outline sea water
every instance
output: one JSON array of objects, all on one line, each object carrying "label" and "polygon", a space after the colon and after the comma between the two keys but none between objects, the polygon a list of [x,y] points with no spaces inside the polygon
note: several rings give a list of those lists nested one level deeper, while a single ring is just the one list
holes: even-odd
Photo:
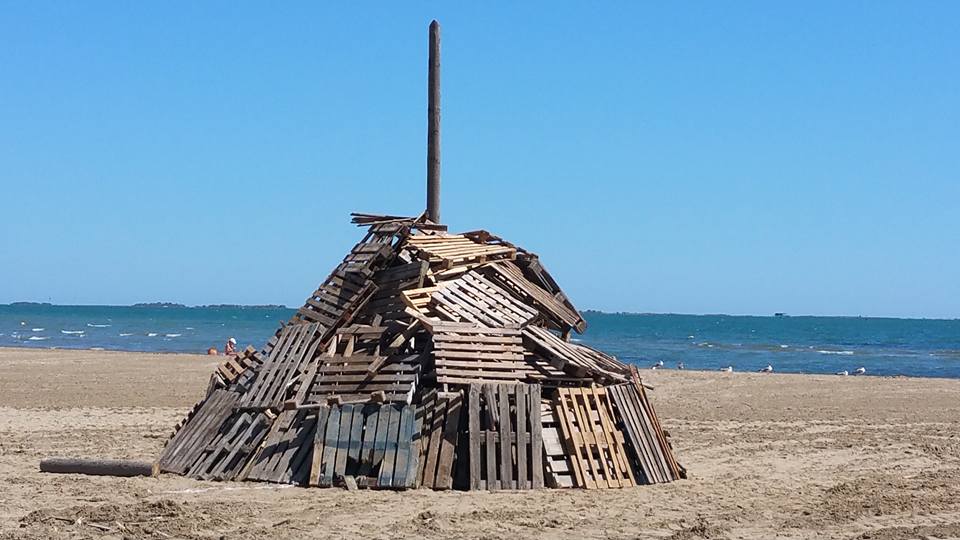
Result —
[{"label": "sea water", "polygon": [[[870,375],[897,375],[960,378],[960,320],[934,320],[845,317],[766,317],[711,315],[616,314],[586,312],[588,330],[572,338],[647,369],[662,359],[665,369],[674,369],[682,361],[686,369],[714,370],[731,365],[735,371],[755,371],[769,364],[778,372],[832,374],[864,367]],[[249,344],[259,348],[295,311],[291,309],[224,307],[138,307],[98,306],[0,305],[0,346],[46,348],[109,349],[134,351],[203,353],[210,347],[221,349],[228,338],[235,337],[241,348]]]}]

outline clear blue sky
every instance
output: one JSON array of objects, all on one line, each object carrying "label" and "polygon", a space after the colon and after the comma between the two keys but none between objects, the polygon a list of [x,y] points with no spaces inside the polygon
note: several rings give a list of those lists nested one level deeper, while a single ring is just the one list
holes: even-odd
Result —
[{"label": "clear blue sky", "polygon": [[165,300],[189,303],[301,303],[361,234],[347,222],[350,211],[418,214],[424,207],[426,43],[428,22],[436,16],[443,26],[443,216],[454,230],[486,228],[538,253],[579,307],[628,311],[755,314],[788,313],[960,317],[960,3],[956,2],[873,2],[641,3],[385,3],[352,12],[308,3],[6,2],[0,13],[0,302],[27,300],[100,305]]}]

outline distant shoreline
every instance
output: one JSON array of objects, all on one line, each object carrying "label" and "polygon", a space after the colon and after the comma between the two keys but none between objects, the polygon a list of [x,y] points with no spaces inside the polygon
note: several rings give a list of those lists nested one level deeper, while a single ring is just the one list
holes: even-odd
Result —
[{"label": "distant shoreline", "polygon": [[[707,313],[698,314],[692,313],[658,312],[633,312],[627,311],[609,312],[593,309],[587,309],[580,312],[586,316],[620,316],[643,317],[665,316],[672,317],[739,317],[769,319],[809,319],[814,318],[845,319],[944,321],[958,321],[960,317],[907,317],[885,316],[837,315],[816,315],[806,314],[772,313],[767,315],[749,314]],[[17,301],[8,303],[0,303],[0,307],[100,307],[111,308],[115,307],[165,309],[277,309],[292,310],[296,308],[280,304],[216,304],[190,305],[174,302],[143,302],[126,305],[96,304],[56,304],[48,302]]]},{"label": "distant shoreline", "polygon": [[258,304],[254,305],[236,304],[219,304],[197,305],[189,305],[172,302],[146,302],[127,305],[89,304],[80,304],[76,305],[64,304],[54,304],[46,302],[13,302],[5,304],[0,304],[0,306],[19,307],[100,307],[113,308],[117,307],[132,308],[164,308],[187,309],[294,309],[281,304]]}]

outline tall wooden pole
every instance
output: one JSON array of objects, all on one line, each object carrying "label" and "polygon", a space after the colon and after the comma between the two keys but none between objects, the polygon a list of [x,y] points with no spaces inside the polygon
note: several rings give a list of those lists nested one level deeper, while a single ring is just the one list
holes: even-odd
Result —
[{"label": "tall wooden pole", "polygon": [[427,218],[435,223],[440,223],[440,27],[438,21],[432,20],[429,29],[429,46],[428,99],[427,169]]}]

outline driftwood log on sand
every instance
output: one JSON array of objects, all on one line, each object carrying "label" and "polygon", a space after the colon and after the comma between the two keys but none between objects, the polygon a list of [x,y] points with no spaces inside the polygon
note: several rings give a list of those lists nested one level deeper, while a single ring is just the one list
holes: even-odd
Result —
[{"label": "driftwood log on sand", "polygon": [[159,471],[157,462],[126,460],[72,458],[64,457],[53,457],[40,460],[40,472],[57,473],[67,473],[124,477],[141,476],[156,476]]}]

